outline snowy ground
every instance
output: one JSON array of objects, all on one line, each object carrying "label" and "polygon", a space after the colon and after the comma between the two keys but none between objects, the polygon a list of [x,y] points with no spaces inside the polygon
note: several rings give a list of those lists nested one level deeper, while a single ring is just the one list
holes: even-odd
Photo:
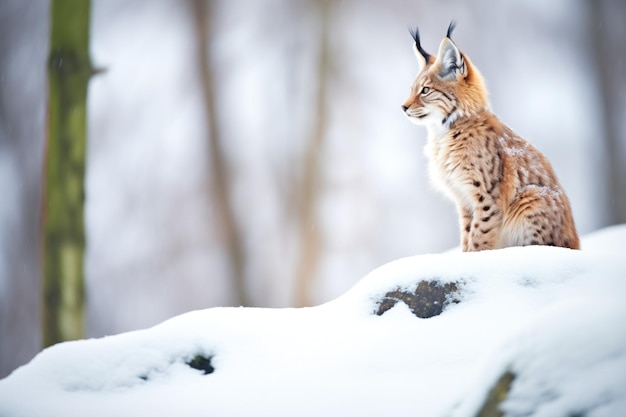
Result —
[{"label": "snowy ground", "polygon": [[[376,269],[342,297],[321,306],[303,309],[214,308],[181,315],[152,328],[104,338],[65,343],[49,348],[0,382],[0,417],[35,416],[318,416],[322,415],[475,416],[493,386],[506,371],[516,376],[502,407],[506,416],[626,416],[626,255],[626,225],[605,230],[583,239],[583,251],[546,247],[514,248],[470,254],[452,253],[404,258]],[[375,313],[386,292],[401,289],[412,291],[421,280],[458,284],[457,304],[448,304],[441,315],[426,319],[417,318],[402,301],[380,316]],[[197,355],[211,359],[202,372],[187,365]]]}]

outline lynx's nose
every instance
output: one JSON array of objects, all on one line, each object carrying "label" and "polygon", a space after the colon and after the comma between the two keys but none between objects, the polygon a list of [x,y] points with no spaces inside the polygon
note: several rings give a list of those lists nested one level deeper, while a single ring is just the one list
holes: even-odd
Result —
[{"label": "lynx's nose", "polygon": [[403,105],[401,106],[404,112],[405,112],[407,111],[409,107],[405,105]]}]

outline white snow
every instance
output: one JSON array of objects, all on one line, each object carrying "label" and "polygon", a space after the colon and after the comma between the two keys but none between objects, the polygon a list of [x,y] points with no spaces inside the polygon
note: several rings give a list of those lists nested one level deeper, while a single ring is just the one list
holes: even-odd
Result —
[{"label": "white snow", "polygon": [[[626,225],[607,229],[583,239],[583,251],[546,247],[513,248],[475,253],[449,253],[400,259],[374,270],[343,296],[322,306],[300,309],[213,308],[180,315],[152,328],[103,338],[64,343],[47,349],[0,382],[0,416],[278,416],[363,415],[474,416],[494,383],[508,370],[517,375],[502,409],[506,416],[578,416],[597,417],[626,415],[626,283]],[[426,319],[418,318],[401,302],[381,316],[374,314],[384,293],[400,288],[412,290],[421,281],[458,282],[460,303],[448,305],[441,315]],[[184,364],[198,354],[211,356],[215,372],[206,375]]]}]

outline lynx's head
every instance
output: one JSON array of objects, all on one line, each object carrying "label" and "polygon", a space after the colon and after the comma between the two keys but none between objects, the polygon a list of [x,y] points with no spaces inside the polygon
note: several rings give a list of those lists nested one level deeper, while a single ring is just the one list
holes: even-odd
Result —
[{"label": "lynx's head", "polygon": [[403,110],[412,122],[421,125],[437,125],[447,128],[459,117],[477,112],[486,109],[489,105],[486,91],[482,77],[478,71],[471,63],[467,56],[461,52],[451,38],[455,25],[453,20],[448,28],[446,36],[441,43],[436,57],[429,54],[421,46],[418,29],[410,30],[415,42],[413,48],[421,68],[411,85],[410,96],[402,106]]}]

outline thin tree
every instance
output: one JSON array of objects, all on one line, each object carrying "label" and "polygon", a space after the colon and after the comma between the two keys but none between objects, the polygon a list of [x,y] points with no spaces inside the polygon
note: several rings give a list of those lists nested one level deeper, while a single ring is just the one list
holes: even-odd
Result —
[{"label": "thin tree", "polygon": [[91,64],[88,47],[89,37],[90,0],[53,0],[51,6],[51,24],[50,51],[48,63],[48,132],[45,165],[44,193],[42,213],[43,241],[43,345],[47,346],[63,341],[84,337],[84,261],[85,239],[83,211],[85,196],[84,182],[86,145],[86,101],[88,81],[94,72]]},{"label": "thin tree", "polygon": [[317,87],[315,96],[313,129],[305,155],[299,199],[300,225],[300,235],[301,243],[300,258],[296,273],[296,306],[308,306],[312,304],[311,295],[319,261],[321,248],[320,226],[317,215],[317,207],[320,195],[320,188],[321,169],[320,156],[323,152],[327,125],[327,98],[328,80],[331,70],[331,55],[329,39],[329,23],[331,12],[332,0],[312,0],[310,4],[315,6],[319,19],[319,48],[317,64]]},{"label": "thin tree", "polygon": [[601,120],[604,130],[603,143],[607,159],[601,168],[605,170],[603,183],[608,187],[605,191],[608,213],[608,218],[604,225],[617,224],[626,222],[626,172],[622,158],[624,148],[619,145],[624,142],[624,138],[620,138],[620,123],[622,123],[624,110],[620,107],[619,98],[624,92],[622,71],[614,69],[624,68],[625,62],[626,48],[622,38],[617,30],[621,30],[626,11],[626,4],[620,1],[588,0],[588,11],[592,64],[595,68],[600,105]]},{"label": "thin tree", "polygon": [[209,0],[191,0],[191,9],[195,22],[197,53],[206,119],[208,129],[209,157],[210,173],[213,186],[213,200],[217,213],[217,219],[227,251],[236,295],[235,303],[241,305],[251,305],[245,281],[245,251],[244,244],[231,200],[230,186],[231,182],[229,170],[227,164],[227,157],[222,146],[215,100],[215,86],[214,73],[210,65],[211,59],[210,52],[211,26],[213,11],[213,2]]}]

